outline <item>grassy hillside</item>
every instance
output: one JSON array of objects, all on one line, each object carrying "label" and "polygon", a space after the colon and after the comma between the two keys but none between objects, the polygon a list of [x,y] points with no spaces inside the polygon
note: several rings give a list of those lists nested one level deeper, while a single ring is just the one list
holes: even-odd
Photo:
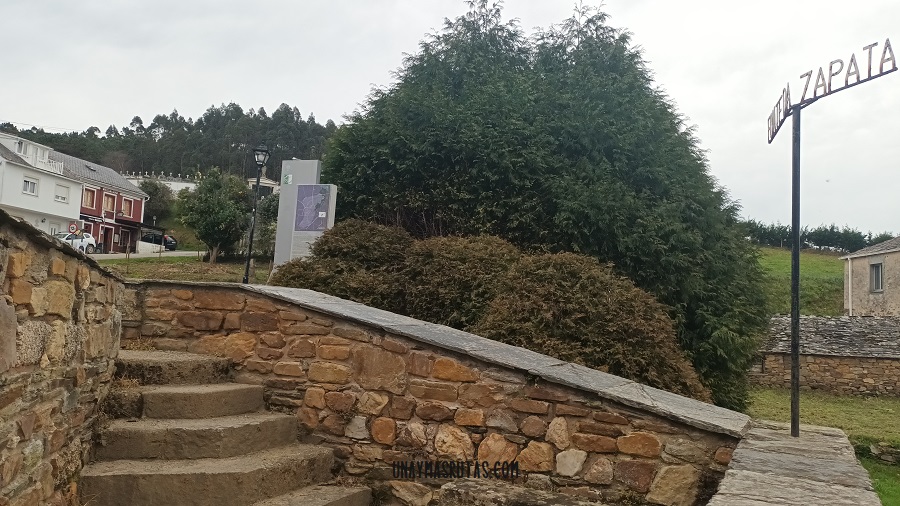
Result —
[{"label": "grassy hillside", "polygon": [[[801,251],[800,266],[800,314],[827,316],[839,316],[843,314],[843,262],[838,255]],[[765,287],[769,301],[769,312],[773,314],[790,314],[790,295],[791,253],[789,249],[763,247],[761,251],[760,263],[766,273]]]}]

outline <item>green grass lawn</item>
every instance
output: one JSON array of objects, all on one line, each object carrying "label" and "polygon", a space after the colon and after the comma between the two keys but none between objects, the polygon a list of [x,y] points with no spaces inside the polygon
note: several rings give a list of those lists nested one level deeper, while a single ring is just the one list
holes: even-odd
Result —
[{"label": "green grass lawn", "polygon": [[[800,423],[836,427],[844,430],[860,454],[865,454],[869,444],[875,441],[886,441],[900,448],[900,398],[870,398],[841,396],[803,391],[800,397]],[[753,389],[751,393],[751,402],[748,414],[752,417],[786,422],[790,421],[790,394],[788,390],[778,389]],[[860,462],[869,472],[876,490],[884,505],[900,505],[900,466],[892,466],[870,458],[861,458]]]},{"label": "green grass lawn", "polygon": [[[802,315],[839,316],[843,314],[843,261],[836,255],[801,250],[800,267],[800,310]],[[763,247],[761,251],[760,263],[766,275],[764,286],[768,297],[770,314],[790,314],[791,251],[786,249]]]},{"label": "green grass lawn", "polygon": [[900,466],[883,464],[882,462],[867,458],[861,459],[862,465],[866,468],[872,479],[874,487],[881,500],[883,505],[890,506],[900,506]]},{"label": "green grass lawn", "polygon": [[[97,259],[100,265],[126,278],[190,281],[233,282],[241,282],[243,277],[245,265],[243,261],[239,262],[222,262],[211,264],[202,261],[196,257],[168,257],[163,254],[162,258],[116,259]],[[268,264],[257,264],[255,275],[251,282],[264,285],[268,277],[270,268]]]}]

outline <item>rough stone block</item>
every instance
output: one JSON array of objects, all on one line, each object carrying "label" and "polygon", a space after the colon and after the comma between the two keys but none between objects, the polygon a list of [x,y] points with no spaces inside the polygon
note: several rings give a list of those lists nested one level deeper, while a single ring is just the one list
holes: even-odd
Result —
[{"label": "rough stone block", "polygon": [[453,417],[453,411],[445,405],[438,402],[430,402],[426,401],[418,404],[415,411],[416,415],[423,420],[440,421],[448,420]]},{"label": "rough stone block", "polygon": [[371,431],[373,440],[379,443],[389,445],[395,441],[396,437],[396,423],[393,419],[385,417],[379,417],[372,422]]},{"label": "rough stone block", "polygon": [[628,435],[617,438],[617,445],[620,452],[632,455],[647,457],[658,457],[661,452],[661,444],[658,438],[653,434],[646,432],[635,432]]},{"label": "rough stone block", "polygon": [[511,462],[515,461],[518,454],[518,446],[511,442],[501,435],[496,433],[490,434],[481,441],[478,447],[477,459],[483,462],[487,462],[491,465],[498,462]]},{"label": "rough stone block", "polygon": [[317,350],[319,358],[326,360],[346,360],[350,355],[350,348],[347,346],[320,345]]},{"label": "rough stone block", "polygon": [[561,452],[556,455],[556,473],[562,476],[570,477],[574,477],[581,471],[588,454],[585,451],[574,449],[570,449]]},{"label": "rough stone block", "polygon": [[699,470],[689,465],[662,467],[652,484],[646,500],[651,503],[672,506],[692,506],[696,501],[700,476]]},{"label": "rough stone block", "polygon": [[305,372],[302,363],[296,362],[279,362],[274,365],[274,369],[275,374],[286,376],[299,377],[305,376]]},{"label": "rough stone block", "polygon": [[649,490],[656,473],[657,464],[653,462],[636,460],[623,460],[615,463],[614,474],[614,478],[633,490],[640,493],[645,493]]},{"label": "rough stone block", "polygon": [[19,251],[19,252],[10,253],[8,256],[7,265],[7,276],[13,278],[22,277],[31,263],[31,256],[26,252]]},{"label": "rough stone block", "polygon": [[432,369],[432,377],[449,381],[468,382],[473,382],[478,380],[478,372],[452,359],[444,357],[438,357],[434,362]]},{"label": "rough stone block", "polygon": [[549,410],[549,405],[547,402],[528,399],[512,399],[507,402],[507,404],[510,408],[516,411],[527,413],[540,414],[547,414]]},{"label": "rough stone block", "polygon": [[460,461],[469,461],[473,460],[475,453],[473,444],[467,432],[453,425],[445,424],[441,424],[435,436],[435,451],[439,457]]},{"label": "rough stone block", "polygon": [[533,441],[528,443],[527,447],[520,452],[516,460],[520,463],[520,470],[532,472],[541,472],[552,471],[554,467],[554,453],[553,448],[550,444]]},{"label": "rough stone block", "polygon": [[578,448],[589,452],[600,453],[616,453],[618,450],[615,439],[609,437],[589,434],[576,433],[572,435],[572,443]]},{"label": "rough stone block", "polygon": [[364,392],[360,398],[357,406],[358,412],[371,415],[380,415],[389,402],[389,396],[374,392]]},{"label": "rough stone block", "polygon": [[176,317],[177,321],[182,325],[197,330],[217,330],[221,329],[223,321],[223,314],[216,312],[210,312],[188,311],[178,313]]},{"label": "rough stone block", "polygon": [[344,384],[349,381],[351,374],[350,368],[344,365],[326,362],[314,362],[309,365],[308,378],[313,381],[336,384]]},{"label": "rough stone block", "polygon": [[194,292],[193,302],[195,307],[199,309],[236,311],[244,309],[246,297],[244,294],[237,291],[227,291],[222,288],[217,290],[202,290]]},{"label": "rough stone block", "polygon": [[247,332],[254,332],[273,331],[278,330],[278,318],[274,313],[252,312],[245,312],[240,315],[241,330]]},{"label": "rough stone block", "polygon": [[416,379],[411,379],[408,388],[409,394],[422,399],[427,399],[449,401],[456,401],[458,397],[456,385],[449,383]]},{"label": "rough stone block", "polygon": [[31,302],[34,286],[26,280],[21,278],[15,278],[10,280],[9,287],[9,294],[12,298],[13,304],[27,304]]},{"label": "rough stone block", "polygon": [[353,370],[356,381],[362,388],[376,390],[385,390],[395,394],[403,394],[406,388],[407,382],[406,366],[402,356],[371,346],[363,346],[353,350]]}]

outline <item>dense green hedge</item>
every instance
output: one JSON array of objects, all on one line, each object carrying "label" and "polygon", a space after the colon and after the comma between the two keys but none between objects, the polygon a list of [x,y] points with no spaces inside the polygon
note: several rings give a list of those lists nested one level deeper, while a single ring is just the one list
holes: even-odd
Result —
[{"label": "dense green hedge", "polygon": [[413,239],[401,229],[347,219],[325,234],[313,247],[311,258],[294,260],[280,267],[273,276],[272,284],[311,289],[462,330],[639,381],[649,385],[709,402],[711,397],[677,343],[675,327],[666,307],[627,279],[615,274],[611,266],[590,257],[570,253],[527,255],[502,239],[490,236]]}]

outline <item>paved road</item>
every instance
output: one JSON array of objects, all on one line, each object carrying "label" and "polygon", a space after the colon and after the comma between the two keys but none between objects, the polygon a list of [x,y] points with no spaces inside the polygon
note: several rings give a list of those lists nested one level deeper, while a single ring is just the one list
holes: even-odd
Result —
[{"label": "paved road", "polygon": [[[185,250],[177,250],[173,251],[166,251],[162,253],[161,257],[171,257],[176,256],[180,257],[189,256],[203,256],[205,251],[202,252]],[[89,255],[94,259],[100,261],[108,259],[122,259],[126,258],[126,253],[111,253],[109,254],[95,254]],[[159,257],[160,253],[144,253],[142,254],[132,253],[129,258],[146,258]]]}]

